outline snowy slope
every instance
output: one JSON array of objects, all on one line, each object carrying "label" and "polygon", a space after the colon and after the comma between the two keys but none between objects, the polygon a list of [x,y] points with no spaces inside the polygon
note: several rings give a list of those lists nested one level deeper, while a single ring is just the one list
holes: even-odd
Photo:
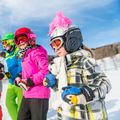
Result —
[{"label": "snowy slope", "polygon": [[[105,71],[105,72],[110,80],[112,85],[112,89],[108,95],[107,95],[106,99],[106,103],[109,119],[110,120],[120,120],[120,76],[119,78],[120,74],[120,54],[117,55],[113,57],[105,58],[101,60],[99,60],[97,61],[103,71]],[[4,81],[4,87],[3,85],[4,89],[2,95],[3,95],[2,98],[2,104],[4,112],[4,119],[2,120],[11,120],[7,112],[7,110],[5,106],[5,94],[7,87],[7,81]],[[56,112],[51,108],[51,104],[55,101],[55,95],[56,94],[52,93],[50,101],[50,109],[48,113],[48,119],[46,120],[56,120]]]},{"label": "snowy slope", "polygon": [[108,95],[107,95],[106,99],[106,103],[109,119],[110,120],[120,120],[120,70],[116,70],[118,71],[110,71],[105,74],[107,74],[109,79],[110,79],[112,85],[112,89]]},{"label": "snowy slope", "polygon": [[111,83],[112,87],[112,89],[108,95],[107,95],[106,99],[106,103],[108,114],[109,120],[120,120],[120,54],[115,55],[114,57],[110,57],[102,59],[97,61],[103,71],[105,71],[105,72],[109,79]]}]

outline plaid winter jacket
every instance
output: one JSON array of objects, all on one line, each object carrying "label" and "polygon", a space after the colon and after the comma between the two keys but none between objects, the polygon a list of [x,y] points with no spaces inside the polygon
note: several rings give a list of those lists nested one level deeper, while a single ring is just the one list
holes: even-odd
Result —
[{"label": "plaid winter jacket", "polygon": [[[95,60],[92,58],[90,56],[88,52],[84,50],[82,50],[66,55],[65,58],[66,67],[67,83],[68,86],[73,86],[80,87],[86,85],[92,89],[95,96],[95,98],[91,101],[86,103],[86,105],[83,105],[71,106],[63,102],[61,106],[59,106],[58,111],[58,119],[61,120],[107,120],[107,114],[104,100],[106,96],[106,94],[110,91],[111,87],[111,85],[108,79],[104,73],[100,70],[98,65],[97,65]],[[53,63],[52,67],[55,69],[55,67],[57,63],[58,62],[54,63]],[[60,91],[58,87],[58,93],[61,94],[61,89]],[[58,71],[56,72],[56,76],[60,72]],[[56,71],[55,70],[53,70],[51,68],[51,71]],[[60,80],[58,76],[58,81]],[[58,70],[58,68],[57,66],[57,70]],[[57,83],[60,84],[60,82]],[[57,98],[60,99],[62,98]]]}]

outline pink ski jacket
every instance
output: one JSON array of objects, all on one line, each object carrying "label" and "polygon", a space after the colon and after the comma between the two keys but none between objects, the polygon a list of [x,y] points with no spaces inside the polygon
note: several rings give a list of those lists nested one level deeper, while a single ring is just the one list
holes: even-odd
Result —
[{"label": "pink ski jacket", "polygon": [[35,48],[31,48],[27,50],[23,59],[22,64],[22,79],[32,78],[32,79],[34,83],[34,87],[30,87],[27,91],[24,91],[24,94],[23,94],[25,98],[41,98],[41,99],[45,98],[49,98],[50,96],[50,89],[46,87],[43,86],[43,80],[45,76],[48,72],[48,56],[46,50],[41,46],[36,46]]}]

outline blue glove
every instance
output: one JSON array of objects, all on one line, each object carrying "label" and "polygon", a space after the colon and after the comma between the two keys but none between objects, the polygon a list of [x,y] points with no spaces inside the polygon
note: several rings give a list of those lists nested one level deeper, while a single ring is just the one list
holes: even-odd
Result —
[{"label": "blue glove", "polygon": [[66,102],[71,105],[75,105],[78,104],[77,95],[83,94],[82,93],[81,88],[79,88],[72,86],[69,86],[61,88],[64,90],[62,94],[62,99]]},{"label": "blue glove", "polygon": [[55,75],[51,74],[53,73],[48,73],[45,77],[43,81],[43,84],[44,86],[53,88],[56,84],[56,79]]},{"label": "blue glove", "polygon": [[63,96],[71,94],[78,95],[81,93],[81,88],[78,88],[74,86],[68,86],[61,88],[65,91],[63,93],[65,94],[62,94]]},{"label": "blue glove", "polygon": [[89,101],[93,100],[94,96],[93,92],[90,88],[86,86],[78,88],[74,86],[66,86],[68,87],[63,87],[63,91],[64,90],[62,94],[62,99],[66,102],[71,105],[84,104],[88,101]]}]

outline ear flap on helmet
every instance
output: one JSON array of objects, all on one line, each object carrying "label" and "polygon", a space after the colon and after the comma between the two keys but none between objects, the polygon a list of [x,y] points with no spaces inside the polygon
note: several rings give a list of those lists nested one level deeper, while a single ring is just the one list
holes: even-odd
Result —
[{"label": "ear flap on helmet", "polygon": [[66,31],[64,38],[65,36],[65,39],[64,46],[67,52],[70,53],[77,51],[82,45],[83,40],[81,32],[79,28],[69,28],[67,32]]}]

